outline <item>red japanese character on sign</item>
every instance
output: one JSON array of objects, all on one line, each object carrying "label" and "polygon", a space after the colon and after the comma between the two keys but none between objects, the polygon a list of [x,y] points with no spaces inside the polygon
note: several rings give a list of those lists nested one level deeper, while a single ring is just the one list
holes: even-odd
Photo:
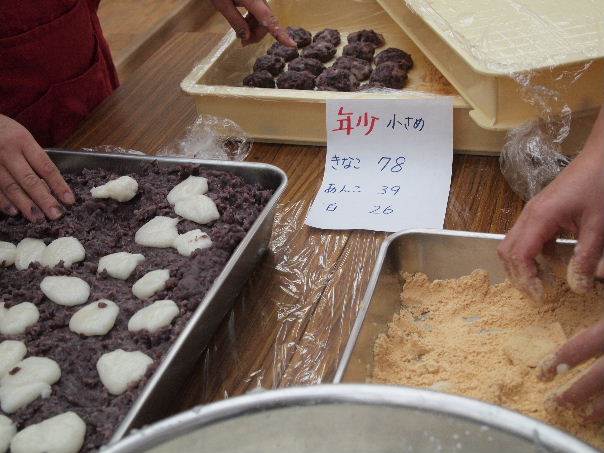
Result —
[{"label": "red japanese character on sign", "polygon": [[338,128],[331,130],[335,132],[338,131],[345,131],[346,135],[350,135],[354,127],[352,126],[352,122],[351,118],[352,116],[352,112],[348,113],[344,111],[341,105],[338,111],[338,115],[339,119],[337,120],[339,125]]},{"label": "red japanese character on sign", "polygon": [[366,128],[368,128],[364,134],[365,136],[370,135],[373,131],[377,121],[381,118],[373,116],[373,114],[370,118],[369,115],[366,111],[363,115],[359,116],[356,126],[358,127],[362,126]]}]

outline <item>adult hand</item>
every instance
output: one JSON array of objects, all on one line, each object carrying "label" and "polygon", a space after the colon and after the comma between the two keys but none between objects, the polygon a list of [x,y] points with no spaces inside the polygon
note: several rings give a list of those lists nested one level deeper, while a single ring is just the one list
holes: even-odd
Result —
[{"label": "adult hand", "polygon": [[38,221],[43,220],[45,216],[50,219],[56,219],[62,216],[63,209],[57,198],[64,204],[72,204],[76,201],[73,193],[62,177],[58,169],[28,131],[17,122],[0,114],[0,210],[9,215],[14,216],[20,212],[30,221]]},{"label": "adult hand", "polygon": [[545,360],[541,368],[541,379],[548,381],[554,379],[559,373],[575,367],[593,358],[597,359],[590,369],[579,377],[571,386],[552,396],[552,402],[559,407],[583,408],[586,415],[587,421],[604,422],[604,320],[585,330],[567,342],[556,354]]},{"label": "adult hand", "polygon": [[[226,19],[234,30],[244,46],[253,43],[259,42],[268,32],[272,35],[281,43],[290,47],[296,47],[296,43],[289,36],[285,29],[281,28],[275,16],[265,0],[211,0],[215,7]],[[249,13],[244,18],[236,7],[244,7]]]},{"label": "adult hand", "polygon": [[538,301],[543,297],[543,285],[539,278],[535,258],[543,250],[544,246],[554,240],[560,232],[567,231],[577,235],[578,242],[567,268],[567,278],[570,289],[579,294],[583,294],[591,290],[595,276],[604,277],[604,262],[600,263],[603,257],[604,243],[604,107],[603,107],[582,153],[551,183],[541,192],[527,203],[519,218],[498,249],[499,255],[513,284]]}]

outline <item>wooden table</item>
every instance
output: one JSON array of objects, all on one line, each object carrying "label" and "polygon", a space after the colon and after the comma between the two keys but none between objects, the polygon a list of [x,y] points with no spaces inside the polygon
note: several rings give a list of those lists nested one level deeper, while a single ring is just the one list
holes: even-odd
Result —
[{"label": "wooden table", "polygon": [[[247,160],[274,164],[282,168],[289,176],[289,186],[279,211],[270,252],[259,267],[201,359],[178,403],[181,409],[245,392],[260,385],[266,388],[327,382],[331,379],[353,323],[384,234],[364,231],[346,232],[326,232],[303,226],[305,213],[321,181],[325,156],[324,147],[275,145],[256,143]],[[74,148],[112,145],[155,153],[163,146],[183,134],[196,115],[193,100],[180,92],[179,83],[195,63],[218,42],[220,35],[208,33],[185,33],[177,35],[132,75],[116,93],[100,106],[65,145]],[[445,223],[447,229],[502,233],[509,229],[523,206],[522,202],[509,188],[500,173],[497,158],[455,155],[452,184]]]},{"label": "wooden table", "polygon": [[175,33],[206,30],[217,13],[209,0],[103,0],[99,6],[98,14],[105,37],[111,49],[114,62],[120,80],[127,80],[131,73],[143,63],[154,53]]}]

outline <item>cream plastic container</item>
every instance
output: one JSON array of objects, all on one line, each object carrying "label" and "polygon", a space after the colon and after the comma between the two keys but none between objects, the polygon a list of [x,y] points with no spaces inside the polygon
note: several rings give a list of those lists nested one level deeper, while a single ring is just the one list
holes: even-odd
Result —
[{"label": "cream plastic container", "polygon": [[[604,102],[604,8],[599,1],[587,0],[443,0],[376,0],[388,13],[472,107],[470,117],[483,128],[494,130],[506,130],[542,115],[544,105],[554,113],[567,106],[576,117],[593,115],[593,110]],[[533,102],[527,102],[527,94],[541,107],[535,107]],[[521,86],[527,87],[523,94]]]},{"label": "cream plastic container", "polygon": [[242,80],[252,69],[255,59],[266,51],[275,40],[269,36],[258,44],[242,48],[234,33],[230,31],[206,58],[202,60],[182,82],[181,87],[187,93],[194,96],[198,112],[233,119],[254,139],[264,142],[322,145],[326,144],[325,101],[329,99],[352,99],[375,98],[393,99],[428,98],[451,96],[454,107],[454,148],[464,153],[490,155],[498,154],[504,142],[505,132],[480,128],[469,116],[471,107],[457,92],[379,4],[373,0],[271,0],[270,4],[283,26],[291,25],[304,27],[313,33],[325,28],[336,28],[341,32],[344,44],[348,34],[364,28],[373,29],[384,35],[387,47],[400,48],[412,54],[415,66],[409,73],[409,81],[403,90],[386,93],[342,93],[315,91],[284,90],[242,87]]}]

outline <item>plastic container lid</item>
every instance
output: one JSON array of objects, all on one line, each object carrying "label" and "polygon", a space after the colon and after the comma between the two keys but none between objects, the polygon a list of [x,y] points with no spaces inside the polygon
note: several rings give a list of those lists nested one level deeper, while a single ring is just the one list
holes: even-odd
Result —
[{"label": "plastic container lid", "polygon": [[407,0],[407,5],[417,14],[459,54],[475,71],[486,74],[502,75],[517,72],[529,71],[587,61],[604,57],[604,6],[599,0],[457,0],[453,2],[446,0]]}]

